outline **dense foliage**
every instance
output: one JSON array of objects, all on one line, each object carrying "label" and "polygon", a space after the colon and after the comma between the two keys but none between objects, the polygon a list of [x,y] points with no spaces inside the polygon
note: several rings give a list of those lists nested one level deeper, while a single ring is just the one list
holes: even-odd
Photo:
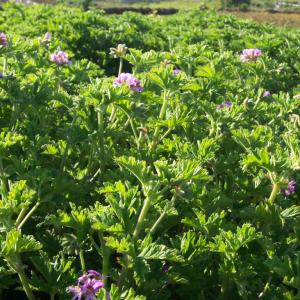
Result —
[{"label": "dense foliage", "polygon": [[[89,288],[99,292],[96,299],[232,299],[300,299],[300,208],[299,204],[300,132],[300,85],[300,33],[244,21],[210,12],[188,12],[169,17],[149,16],[127,13],[120,16],[108,16],[98,11],[84,12],[64,7],[6,5],[0,13],[1,30],[0,43],[1,76],[0,81],[0,171],[1,189],[0,212],[0,289],[5,300],[10,290],[22,288],[31,300],[41,295],[41,299],[71,299],[74,292],[92,282]],[[91,269],[100,271],[102,278],[93,271],[78,280],[81,286],[65,290],[69,286],[76,285],[76,279]],[[76,299],[95,299],[79,295]]]}]

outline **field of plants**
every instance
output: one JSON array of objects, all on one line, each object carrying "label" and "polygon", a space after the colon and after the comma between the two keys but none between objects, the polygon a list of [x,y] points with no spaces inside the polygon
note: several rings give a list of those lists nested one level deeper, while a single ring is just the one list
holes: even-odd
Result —
[{"label": "field of plants", "polygon": [[204,300],[300,300],[300,209],[298,184],[300,179],[300,32],[240,20],[231,16],[219,16],[213,12],[190,11],[166,17],[128,13],[116,16],[97,11],[84,12],[76,8],[42,5],[24,6],[8,3],[0,12],[0,237],[0,299],[59,300],[179,300],[183,299]]}]

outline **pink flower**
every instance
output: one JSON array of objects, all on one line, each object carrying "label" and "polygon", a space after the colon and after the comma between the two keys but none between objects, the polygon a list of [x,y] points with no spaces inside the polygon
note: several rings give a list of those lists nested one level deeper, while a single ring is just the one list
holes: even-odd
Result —
[{"label": "pink flower", "polygon": [[300,94],[298,94],[293,97],[295,99],[300,99]]},{"label": "pink flower", "polygon": [[67,288],[67,292],[71,293],[75,296],[71,299],[73,300],[94,300],[97,292],[102,288],[104,287],[104,283],[103,283],[101,274],[94,270],[91,270],[82,276],[78,278],[77,282],[77,286],[72,286]]},{"label": "pink flower", "polygon": [[69,64],[72,62],[69,59],[68,54],[63,51],[58,51],[58,52],[51,54],[50,58],[50,62],[51,61],[59,65]]},{"label": "pink flower", "polygon": [[255,61],[258,57],[262,55],[262,51],[259,49],[244,49],[241,55],[240,56],[241,61],[244,62]]},{"label": "pink flower", "polygon": [[113,85],[115,87],[119,87],[123,85],[124,84],[128,85],[129,87],[132,91],[141,92],[143,91],[143,87],[141,85],[140,81],[131,74],[129,73],[122,73],[114,80]]},{"label": "pink flower", "polygon": [[8,43],[6,34],[2,32],[0,32],[0,46],[7,46]]},{"label": "pink flower", "polygon": [[232,106],[232,102],[228,100],[218,105],[219,110],[220,109],[229,108]]},{"label": "pink flower", "polygon": [[285,196],[289,196],[294,193],[295,193],[296,187],[296,181],[294,180],[290,180],[288,183],[288,184],[285,190],[284,191]]},{"label": "pink flower", "polygon": [[266,91],[263,93],[263,97],[270,97],[271,95],[272,94],[268,91]]},{"label": "pink flower", "polygon": [[182,70],[176,68],[176,69],[173,70],[173,74],[176,75],[180,74],[181,72],[182,74]]},{"label": "pink flower", "polygon": [[51,42],[51,37],[52,39],[51,33],[47,32],[44,34],[43,40],[42,38],[42,43],[47,43]]}]

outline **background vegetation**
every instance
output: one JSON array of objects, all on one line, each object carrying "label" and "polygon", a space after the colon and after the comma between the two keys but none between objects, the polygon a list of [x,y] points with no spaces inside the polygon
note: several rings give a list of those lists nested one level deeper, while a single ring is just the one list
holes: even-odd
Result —
[{"label": "background vegetation", "polygon": [[[300,65],[300,30],[279,28],[209,11],[194,10],[163,17],[155,14],[145,15],[129,12],[119,15],[108,15],[102,10],[83,11],[75,7],[7,3],[0,12],[1,35],[0,64],[0,299],[38,299],[65,300],[73,297],[65,290],[90,269],[101,272],[103,285],[96,299],[155,300],[159,299],[228,300],[297,300],[300,296],[300,141]],[[258,55],[241,60],[242,51],[251,48]],[[64,50],[64,64],[52,59]],[[124,76],[135,80],[117,84]]]}]

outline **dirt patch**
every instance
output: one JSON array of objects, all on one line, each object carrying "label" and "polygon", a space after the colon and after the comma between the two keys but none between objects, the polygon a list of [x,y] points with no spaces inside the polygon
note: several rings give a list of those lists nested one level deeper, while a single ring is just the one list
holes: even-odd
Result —
[{"label": "dirt patch", "polygon": [[300,14],[296,12],[288,12],[290,13],[282,12],[275,12],[277,13],[265,11],[261,12],[249,11],[245,12],[239,11],[233,11],[227,12],[223,11],[219,13],[222,14],[232,14],[237,16],[241,18],[243,18],[255,20],[259,22],[266,22],[281,26],[285,26],[293,28],[300,28]]},{"label": "dirt patch", "polygon": [[152,14],[154,13],[160,15],[170,15],[174,14],[178,12],[178,9],[170,8],[160,8],[154,9],[147,7],[142,8],[134,7],[113,7],[111,8],[103,8],[104,11],[108,14],[121,14],[128,11],[137,12],[143,14]]}]

